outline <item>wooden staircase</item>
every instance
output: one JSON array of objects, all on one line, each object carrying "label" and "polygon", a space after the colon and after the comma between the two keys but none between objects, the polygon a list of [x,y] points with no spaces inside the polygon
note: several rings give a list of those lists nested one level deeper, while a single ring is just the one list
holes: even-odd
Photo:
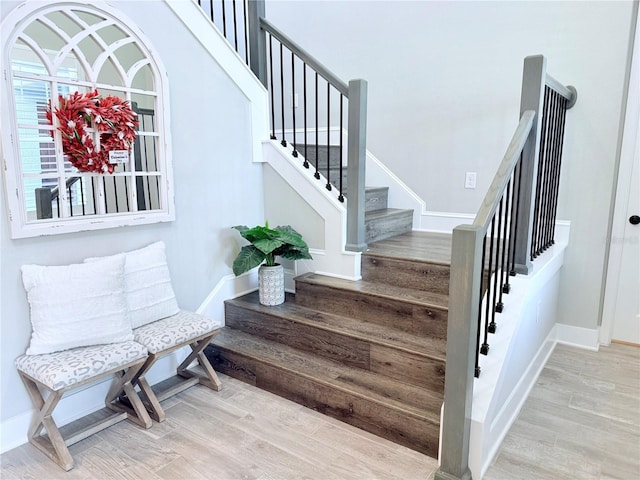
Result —
[{"label": "wooden staircase", "polygon": [[[388,209],[388,187],[366,188],[366,239],[370,249],[362,256],[362,280],[356,282],[310,273],[295,278],[296,294],[288,294],[285,304],[273,307],[260,305],[257,292],[225,302],[226,326],[205,351],[215,369],[251,384],[433,457],[437,457],[441,406],[443,401],[445,366],[445,342],[447,326],[450,236],[412,232],[412,210]],[[333,167],[340,158],[333,149],[328,153],[319,147],[319,170],[326,175],[327,160],[333,164],[329,176],[333,182],[340,171]]]},{"label": "wooden staircase", "polygon": [[[413,211],[409,209],[402,209],[388,208],[388,187],[365,187],[365,223],[366,229],[365,242],[370,243],[411,231],[413,222]],[[339,185],[340,169],[340,150],[338,146],[319,145],[317,149],[317,167],[320,173],[333,185]],[[306,158],[310,165],[310,170],[315,171],[316,165],[316,145],[307,145],[306,152]],[[348,197],[346,177],[347,171],[344,167],[342,172],[343,180],[343,194]],[[298,151],[305,155],[304,145],[298,145]]]}]

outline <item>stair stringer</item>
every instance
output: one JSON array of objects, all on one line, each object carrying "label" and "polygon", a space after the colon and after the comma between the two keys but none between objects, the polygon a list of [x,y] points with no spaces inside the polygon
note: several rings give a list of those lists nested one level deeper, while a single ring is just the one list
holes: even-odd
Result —
[{"label": "stair stringer", "polygon": [[[318,214],[324,222],[323,230],[324,240],[324,248],[309,248],[314,260],[296,260],[294,267],[296,275],[312,272],[324,275],[353,280],[360,280],[361,253],[345,251],[347,225],[346,198],[344,204],[338,200],[336,190],[329,191],[325,188],[324,183],[314,178],[312,172],[302,165],[303,161],[301,156],[296,158],[292,156],[290,147],[283,148],[277,141],[263,141],[263,158],[286,183],[295,192],[305,201],[301,208],[310,208]],[[265,204],[265,218],[275,225],[274,219],[286,219],[288,211],[296,206],[289,204],[284,207],[269,211],[269,207]]]}]

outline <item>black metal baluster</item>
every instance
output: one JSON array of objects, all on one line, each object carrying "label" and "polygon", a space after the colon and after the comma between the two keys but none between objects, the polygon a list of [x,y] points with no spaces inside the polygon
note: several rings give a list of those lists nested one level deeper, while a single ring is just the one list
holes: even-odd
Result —
[{"label": "black metal baluster", "polygon": [[[496,326],[495,317],[498,310],[497,300],[498,298],[499,277],[501,274],[499,266],[500,254],[500,236],[502,228],[502,221],[503,205],[504,195],[500,201],[498,212],[497,236],[495,238],[496,249],[494,271],[494,284],[492,300],[493,307],[492,310],[492,320],[489,326],[489,333],[496,333]],[[500,309],[501,312],[502,307]]]},{"label": "black metal baluster", "polygon": [[102,178],[103,188],[105,193],[104,198],[104,203],[105,211],[106,213],[110,213],[108,210],[107,196],[106,193],[106,180],[104,176]]},{"label": "black metal baluster", "polygon": [[477,322],[476,347],[475,370],[474,375],[476,378],[480,376],[481,370],[479,364],[480,345],[480,341],[482,328],[482,302],[484,291],[484,267],[486,251],[486,238],[487,236],[485,232],[485,235],[483,239],[481,269],[481,278],[480,278],[478,311]]},{"label": "black metal baluster", "polygon": [[338,199],[340,202],[344,202],[343,185],[343,166],[342,162],[343,156],[343,134],[342,136],[343,128],[343,104],[344,96],[341,92],[340,97],[340,118],[339,141],[339,194]]},{"label": "black metal baluster", "polygon": [[547,240],[545,245],[545,249],[550,247],[554,242],[556,217],[556,213],[558,206],[558,190],[560,187],[560,162],[562,159],[562,146],[564,134],[564,122],[566,110],[567,99],[558,94],[556,125],[556,137],[555,160],[553,166],[553,170],[551,173],[551,192],[549,200],[549,228],[547,234]]},{"label": "black metal baluster", "polygon": [[567,100],[562,98],[562,105],[559,129],[560,130],[559,137],[559,142],[558,159],[554,182],[555,186],[555,189],[553,197],[552,218],[552,231],[550,241],[550,245],[555,244],[555,225],[557,214],[557,208],[559,188],[559,183],[560,179],[564,136],[566,119],[566,110]]},{"label": "black metal baluster", "polygon": [[[148,174],[151,170],[149,166],[149,156],[148,141],[146,135],[140,143],[141,152],[145,161],[145,170]],[[147,210],[153,210],[150,188],[150,177],[147,173],[146,177],[147,188],[146,189]],[[142,115],[142,127],[143,131],[149,131],[146,125],[147,119],[147,115]],[[154,160],[154,170],[157,170],[157,166],[155,160],[155,140],[152,140]],[[152,118],[151,131],[155,131],[154,130],[153,116]],[[156,184],[158,188],[158,181],[156,176]]]},{"label": "black metal baluster", "polygon": [[295,97],[296,93],[295,84],[295,56],[293,52],[291,52],[291,58],[292,80],[292,94],[291,99],[292,113],[293,135],[293,141],[292,145],[293,149],[292,153],[293,157],[298,157],[297,145],[296,132],[296,112]]},{"label": "black metal baluster", "polygon": [[509,227],[511,223],[510,201],[511,193],[511,186],[512,180],[510,179],[507,185],[507,189],[504,197],[506,201],[505,208],[505,218],[503,230],[502,264],[502,269],[500,274],[501,278],[499,296],[499,301],[497,306],[499,312],[502,312],[504,307],[502,300],[503,293],[509,294],[510,288],[504,289],[508,286],[509,274],[508,276],[509,254],[508,256],[510,234]]},{"label": "black metal baluster", "polygon": [[[512,277],[516,275],[515,264],[515,249],[517,244],[518,230],[518,216],[520,204],[522,177],[522,152],[516,167],[518,171],[517,178],[517,195],[516,192],[516,186],[514,183],[514,191],[513,205],[515,206],[515,210],[513,213],[513,239],[512,248],[509,250],[512,252],[511,259],[511,268],[509,273]],[[514,179],[516,177],[514,171]]]},{"label": "black metal baluster", "polygon": [[84,191],[83,185],[84,181],[84,177],[79,179],[80,187],[81,202],[82,208],[82,215],[84,216],[86,215],[86,211]]},{"label": "black metal baluster", "polygon": [[237,23],[236,0],[232,0],[233,16],[234,36],[234,44],[236,52],[238,51],[238,46],[237,25]]},{"label": "black metal baluster", "polygon": [[209,5],[210,3],[210,17],[213,23],[214,22],[215,24],[214,13],[214,0],[210,0]]},{"label": "black metal baluster", "polygon": [[226,17],[225,4],[225,0],[222,0],[221,3],[222,4],[223,32],[224,37],[227,38],[226,23]]},{"label": "black metal baluster", "polygon": [[116,212],[119,213],[120,211],[119,207],[118,194],[118,189],[116,181],[116,177],[112,177],[113,182],[114,194],[115,200],[115,204]]},{"label": "black metal baluster", "polygon": [[307,69],[306,62],[303,62],[303,98],[304,120],[304,161],[303,165],[305,168],[309,168],[308,155],[308,150],[307,127],[307,88],[306,73]]},{"label": "black metal baluster", "polygon": [[98,213],[97,205],[96,192],[96,185],[98,180],[94,177],[91,178],[92,190],[93,206],[94,214]]},{"label": "black metal baluster", "polygon": [[541,203],[541,192],[543,184],[542,179],[543,169],[545,162],[545,144],[548,138],[547,133],[548,110],[549,96],[548,87],[545,87],[544,100],[544,105],[542,113],[542,118],[541,135],[539,143],[539,154],[537,170],[537,177],[534,204],[533,224],[531,233],[532,237],[531,245],[530,258],[532,261],[537,255],[538,241],[539,235],[538,235],[541,211],[540,205]]},{"label": "black metal baluster", "polygon": [[[479,333],[481,330],[482,323],[484,323],[484,327],[482,329],[484,333],[484,341],[480,348],[480,353],[486,356],[489,350],[488,337],[488,328],[489,316],[487,311],[484,316],[484,322],[482,322],[483,315],[482,314],[482,304],[484,295],[487,295],[486,303],[489,304],[490,277],[486,277],[485,264],[486,256],[487,238],[488,234],[485,234],[483,241],[483,251],[481,269],[481,279],[480,284],[481,286],[479,299],[478,318],[479,318],[478,329]],[[486,289],[482,287],[486,285]]]},{"label": "black metal baluster", "polygon": [[538,246],[536,255],[540,255],[545,249],[545,236],[549,222],[549,199],[551,185],[550,184],[550,172],[553,165],[555,150],[555,142],[556,132],[555,128],[556,118],[556,99],[555,92],[548,87],[545,88],[549,89],[550,99],[550,103],[548,113],[547,142],[547,151],[544,175],[542,214],[542,220],[540,228]]},{"label": "black metal baluster", "polygon": [[318,125],[319,121],[318,102],[318,72],[315,72],[315,171],[314,176],[317,180],[321,178],[318,167],[319,153],[319,134]]},{"label": "black metal baluster", "polygon": [[269,60],[270,80],[271,114],[271,122],[272,128],[271,139],[276,141],[277,137],[275,135],[275,107],[274,94],[273,71],[273,65],[272,42],[273,38],[271,34],[269,36]]},{"label": "black metal baluster", "polygon": [[244,49],[245,51],[245,62],[249,65],[249,51],[248,28],[248,21],[247,16],[248,0],[243,0],[243,21],[244,39],[245,45]]},{"label": "black metal baluster", "polygon": [[70,216],[74,216],[73,211],[72,192],[72,187],[68,185],[67,190],[69,202]]},{"label": "black metal baluster", "polygon": [[283,45],[284,44],[280,43],[280,76],[281,84],[280,88],[281,92],[281,120],[282,124],[281,126],[282,132],[282,136],[281,145],[286,148],[287,142],[285,136],[285,117],[284,94],[284,77],[283,62],[284,64],[283,55]]},{"label": "black metal baluster", "polygon": [[129,212],[130,210],[130,205],[128,191],[129,191],[128,184],[128,178],[130,177],[121,177],[123,182],[124,182],[125,195],[126,205],[126,211]]},{"label": "black metal baluster", "polygon": [[555,101],[554,116],[554,127],[553,150],[551,166],[548,176],[549,188],[547,204],[547,220],[542,248],[545,250],[551,246],[551,239],[553,235],[554,226],[552,221],[556,186],[555,183],[557,165],[559,161],[559,153],[560,127],[561,111],[563,102],[563,98],[559,93],[554,92]]},{"label": "black metal baluster", "polygon": [[491,234],[489,240],[489,260],[487,266],[487,287],[485,309],[485,337],[486,351],[488,352],[489,348],[488,341],[488,333],[494,333],[491,329],[489,320],[493,309],[492,306],[492,300],[493,294],[491,290],[491,282],[493,262],[493,258],[495,235],[495,212],[491,222]]},{"label": "black metal baluster", "polygon": [[327,182],[325,187],[329,191],[333,190],[332,189],[330,175],[331,162],[330,161],[330,84],[327,80],[327,177],[326,175]]}]

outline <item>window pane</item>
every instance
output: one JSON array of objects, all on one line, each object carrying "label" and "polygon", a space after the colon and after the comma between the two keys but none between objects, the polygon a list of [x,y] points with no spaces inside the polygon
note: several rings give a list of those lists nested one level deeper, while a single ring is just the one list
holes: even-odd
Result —
[{"label": "window pane", "polygon": [[32,40],[34,40],[43,51],[48,52],[57,53],[66,43],[61,37],[58,32],[55,32],[39,20],[34,22],[33,22],[26,27],[24,31]]},{"label": "window pane", "polygon": [[124,80],[121,74],[116,70],[115,64],[111,58],[108,58],[101,67],[98,78],[98,83],[107,84],[115,86],[124,86]]},{"label": "window pane", "polygon": [[[132,87],[138,89],[147,91],[151,91],[155,90],[153,73],[149,65],[145,65],[137,72],[134,78],[132,83]],[[149,105],[144,102],[138,100],[144,108],[153,108],[152,105]]]},{"label": "window pane", "polygon": [[96,214],[95,204],[97,196],[94,187],[97,180],[96,177],[71,177],[66,182],[66,195],[68,202],[70,216],[83,216]]},{"label": "window pane", "polygon": [[51,96],[50,86],[49,82],[32,80],[28,79],[14,78],[14,95],[16,107],[16,116],[19,124],[36,125],[49,125],[44,115],[49,103]]},{"label": "window pane", "polygon": [[22,170],[23,174],[31,174],[54,173],[56,169],[55,147],[52,139],[50,135],[51,131],[49,130],[25,128],[18,129],[20,155],[22,162]]},{"label": "window pane", "polygon": [[42,61],[34,51],[22,41],[18,40],[12,50],[11,57],[12,72],[21,72],[35,74],[41,74],[43,75],[48,73]]},{"label": "window pane", "polygon": [[130,177],[103,175],[102,180],[105,192],[106,213],[119,213],[132,211],[129,198],[130,181]]},{"label": "window pane", "polygon": [[134,147],[134,153],[135,167],[136,171],[156,172],[159,171],[157,152],[157,137],[148,136],[143,134],[137,136]]},{"label": "window pane", "polygon": [[123,67],[126,72],[137,62],[145,58],[144,55],[139,48],[135,43],[128,43],[119,48],[114,52],[118,60]]},{"label": "window pane", "polygon": [[59,218],[59,200],[57,197],[57,190],[58,182],[57,178],[25,178],[23,181],[23,189],[25,200],[26,217],[27,222],[31,222],[43,219]]},{"label": "window pane", "polygon": [[97,34],[104,40],[107,45],[110,45],[115,42],[124,39],[128,37],[128,35],[115,25],[109,25],[102,28],[97,31]]},{"label": "window pane", "polygon": [[141,175],[136,177],[136,188],[138,211],[148,210],[157,210],[161,209],[160,200],[160,185],[161,177],[157,176]]},{"label": "window pane", "polygon": [[89,64],[93,65],[98,56],[103,53],[103,49],[97,41],[90,35],[79,42],[78,45]]},{"label": "window pane", "polygon": [[84,29],[63,12],[50,12],[45,16],[50,20],[54,22],[60,29],[69,35],[69,37],[73,37]]}]

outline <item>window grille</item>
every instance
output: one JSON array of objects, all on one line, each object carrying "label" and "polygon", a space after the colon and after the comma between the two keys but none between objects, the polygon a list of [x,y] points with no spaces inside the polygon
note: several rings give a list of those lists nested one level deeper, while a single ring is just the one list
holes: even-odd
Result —
[{"label": "window grille", "polygon": [[[3,124],[12,126],[2,130],[6,191],[16,193],[7,196],[13,238],[24,237],[174,220],[170,152],[165,111],[167,87],[160,60],[154,56],[147,40],[125,16],[105,4],[65,3],[27,4],[9,14],[2,25],[2,41],[7,47],[4,66],[3,97],[9,100],[2,105]],[[137,137],[128,161],[116,165],[112,174],[77,170],[64,153],[55,116],[51,125],[45,116],[49,105],[58,106],[58,95],[65,97],[74,92],[86,93],[96,89],[103,96],[116,96],[128,101],[138,114]],[[97,145],[101,137],[94,128],[87,128]]]}]

